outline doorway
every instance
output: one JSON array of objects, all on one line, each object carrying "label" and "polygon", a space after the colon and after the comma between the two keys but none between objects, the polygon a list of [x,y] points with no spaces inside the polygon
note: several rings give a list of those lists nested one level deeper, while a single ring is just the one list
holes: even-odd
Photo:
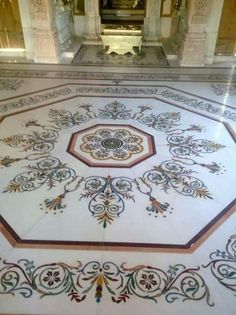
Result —
[{"label": "doorway", "polygon": [[236,21],[235,17],[236,7],[236,1],[234,0],[225,0],[224,3],[221,17],[217,40],[216,44],[215,55],[234,56],[236,55]]},{"label": "doorway", "polygon": [[18,0],[5,0],[0,2],[0,49],[15,49],[24,48],[24,41],[22,28],[20,15],[18,3]]}]

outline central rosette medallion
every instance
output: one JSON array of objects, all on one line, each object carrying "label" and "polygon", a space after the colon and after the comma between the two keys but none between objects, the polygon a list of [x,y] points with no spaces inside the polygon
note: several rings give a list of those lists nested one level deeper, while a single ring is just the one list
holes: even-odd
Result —
[{"label": "central rosette medallion", "polygon": [[130,125],[96,125],[94,126],[80,131],[73,134],[68,148],[68,152],[88,165],[96,167],[100,166],[107,167],[130,167],[155,154],[155,148],[154,141],[152,136]]},{"label": "central rosette medallion", "polygon": [[136,134],[134,134],[129,131],[125,129],[116,129],[114,130],[106,128],[102,128],[93,133],[89,133],[82,138],[82,143],[80,147],[82,151],[88,153],[95,159],[102,160],[106,160],[110,159],[115,160],[126,160],[130,158],[133,154],[137,154],[143,152],[144,148],[142,144],[143,142],[143,138]]},{"label": "central rosette medallion", "polygon": [[119,139],[115,138],[107,138],[109,139],[104,139],[101,143],[102,147],[104,147],[104,148],[112,150],[122,147],[124,143]]}]

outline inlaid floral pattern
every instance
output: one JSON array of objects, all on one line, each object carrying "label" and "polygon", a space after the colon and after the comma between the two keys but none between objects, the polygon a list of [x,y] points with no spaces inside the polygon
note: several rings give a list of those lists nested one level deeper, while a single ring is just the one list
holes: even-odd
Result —
[{"label": "inlaid floral pattern", "polygon": [[84,264],[80,261],[74,266],[62,262],[37,265],[26,259],[22,259],[15,263],[11,263],[6,261],[2,261],[0,269],[0,294],[9,294],[13,295],[18,294],[25,298],[30,298],[36,293],[42,298],[49,297],[51,298],[62,295],[66,295],[73,302],[79,303],[85,300],[89,294],[93,294],[94,298],[97,303],[102,302],[103,296],[108,294],[114,303],[124,303],[134,297],[141,299],[158,303],[161,299],[170,304],[178,300],[183,302],[188,301],[195,302],[203,300],[210,306],[215,305],[210,299],[210,294],[209,289],[204,279],[199,272],[200,267],[188,268],[182,264],[177,264],[169,267],[167,271],[160,268],[146,265],[141,265],[129,267],[124,263],[120,265],[110,261],[102,263],[95,261],[90,261]]},{"label": "inlaid floral pattern", "polygon": [[225,250],[220,250],[218,249],[210,254],[210,256],[209,256],[211,260],[208,264],[203,266],[205,268],[210,268],[212,274],[218,281],[218,282],[226,288],[236,293],[236,235],[232,235],[227,242]]},{"label": "inlaid floral pattern", "polygon": [[[2,143],[12,148],[20,149],[21,152],[31,153],[19,158],[7,155],[0,158],[0,168],[10,167],[21,161],[31,161],[25,167],[24,171],[18,174],[8,183],[3,192],[8,193],[30,192],[38,189],[43,186],[52,191],[55,186],[61,192],[42,201],[39,207],[49,213],[61,213],[67,209],[67,196],[75,191],[79,191],[78,203],[83,199],[88,200],[88,210],[97,221],[105,228],[110,225],[124,212],[126,205],[136,201],[136,195],[141,194],[147,197],[147,203],[144,209],[148,214],[160,218],[174,212],[174,207],[167,201],[159,200],[157,192],[161,191],[167,194],[171,190],[186,197],[209,199],[214,198],[207,186],[198,176],[196,170],[184,167],[187,165],[204,167],[214,174],[221,174],[223,167],[219,162],[203,163],[193,160],[192,156],[199,158],[207,154],[211,154],[224,149],[223,145],[202,137],[198,138],[192,133],[200,133],[205,129],[198,125],[192,125],[180,130],[181,116],[179,112],[168,112],[156,113],[150,106],[144,105],[138,106],[136,110],[129,109],[122,103],[115,101],[107,104],[102,108],[95,109],[92,104],[79,104],[79,111],[74,112],[63,109],[52,108],[49,112],[49,121],[44,125],[33,119],[25,122],[25,128],[34,129],[33,132],[8,136],[1,139]],[[169,159],[164,160],[136,176],[112,176],[108,173],[104,176],[99,175],[87,176],[67,165],[57,157],[52,155],[63,131],[82,125],[91,121],[95,122],[97,118],[105,120],[128,120],[137,122],[156,133],[164,135],[169,152]],[[143,151],[143,136],[120,126],[111,124],[112,128],[104,125],[97,125],[95,132],[87,131],[82,138],[80,149],[96,160],[109,160],[123,161]]]},{"label": "inlaid floral pattern", "polygon": [[13,79],[0,79],[0,91],[2,90],[15,91],[19,89],[23,83],[24,82],[23,80]]},{"label": "inlaid floral pattern", "polygon": [[143,151],[142,140],[141,136],[133,135],[128,130],[122,129],[118,129],[114,130],[102,128],[95,132],[96,133],[86,134],[82,140],[83,142],[80,147],[82,151],[90,154],[93,158],[101,160],[113,159],[116,160],[125,160],[130,158],[134,154],[139,153]]},{"label": "inlaid floral pattern", "polygon": [[209,275],[205,273],[210,270],[212,274],[224,288],[236,293],[235,281],[236,269],[236,235],[232,235],[227,242],[225,251],[217,250],[210,254],[210,262],[206,265],[189,268],[182,264],[177,263],[172,265],[166,270],[158,266],[143,265],[129,266],[125,263],[119,265],[111,261],[104,262],[92,261],[85,263],[78,261],[76,265],[71,265],[62,262],[58,262],[38,265],[33,261],[26,259],[20,259],[15,263],[0,259],[0,294],[7,295],[15,295],[19,294],[24,298],[30,298],[37,293],[42,298],[52,298],[58,296],[65,295],[69,298],[71,302],[81,303],[86,299],[89,294],[93,295],[96,302],[100,303],[105,295],[109,295],[114,303],[124,303],[135,297],[141,299],[158,303],[162,300],[170,304],[177,301],[190,302],[205,301],[210,307],[214,307],[213,297],[210,293],[207,282],[204,277],[210,280]]},{"label": "inlaid floral pattern", "polygon": [[221,96],[226,95],[232,96],[236,95],[236,84],[229,84],[219,83],[217,84],[211,84],[211,87],[213,91],[217,96]]}]

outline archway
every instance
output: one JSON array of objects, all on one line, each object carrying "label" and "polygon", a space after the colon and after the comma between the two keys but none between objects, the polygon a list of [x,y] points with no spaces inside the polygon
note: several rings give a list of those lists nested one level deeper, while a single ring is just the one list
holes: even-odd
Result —
[{"label": "archway", "polygon": [[[161,0],[146,0],[145,10],[145,14],[143,18],[143,36],[146,41],[157,41],[160,36],[160,18]],[[101,32],[101,25],[100,4],[99,0],[96,1],[92,0],[85,0],[85,37],[87,41],[94,40],[99,40]]]}]

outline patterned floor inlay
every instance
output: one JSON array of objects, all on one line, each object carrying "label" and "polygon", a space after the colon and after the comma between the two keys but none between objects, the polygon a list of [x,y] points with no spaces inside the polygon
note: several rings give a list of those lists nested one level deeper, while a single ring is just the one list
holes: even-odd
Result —
[{"label": "patterned floor inlay", "polygon": [[[188,250],[190,246],[199,240],[234,204],[234,193],[220,196],[222,179],[227,171],[228,185],[233,181],[232,155],[235,151],[235,140],[228,126],[214,120],[153,99],[116,99],[85,97],[82,100],[78,98],[5,116],[0,126],[1,130],[0,149],[2,153],[0,161],[3,178],[1,185],[3,210],[2,215],[2,224],[14,230],[21,243],[57,244],[59,239],[65,244],[90,245],[184,249]],[[17,221],[30,212],[30,217],[19,227]],[[70,231],[64,234],[60,229],[62,222],[64,226],[70,226]],[[132,233],[124,234],[131,222],[135,225]],[[170,221],[176,227],[172,232],[176,237],[170,237]],[[21,200],[25,203],[15,211],[15,204]],[[213,133],[220,129],[220,133],[216,138]],[[160,229],[164,230],[160,235],[155,232]],[[182,223],[187,227],[182,233]],[[191,223],[195,217],[194,230]],[[106,229],[105,240],[102,229]],[[114,233],[118,229],[120,233]],[[140,234],[141,228],[144,233]]]},{"label": "patterned floor inlay", "polygon": [[[89,166],[94,167],[103,167],[128,168],[141,162],[155,154],[154,137],[134,127],[127,125],[116,125],[100,124],[72,134],[67,151],[80,160]],[[118,102],[114,102],[113,107],[119,106]]]},{"label": "patterned floor inlay", "polygon": [[72,265],[61,262],[57,263],[53,262],[42,265],[38,265],[34,262],[23,258],[15,263],[5,260],[1,262],[0,269],[0,294],[7,295],[21,295],[21,298],[29,299],[36,293],[42,298],[51,298],[61,295],[66,295],[69,300],[74,303],[80,303],[84,302],[88,295],[93,294],[95,301],[99,304],[103,299],[103,295],[109,295],[112,302],[117,304],[129,302],[129,299],[138,298],[146,300],[150,302],[158,302],[163,299],[167,303],[176,303],[177,301],[188,302],[192,304],[202,300],[210,307],[214,307],[216,302],[214,301],[204,276],[201,275],[204,269],[213,275],[218,282],[218,286],[224,286],[226,290],[232,291],[231,295],[236,292],[235,281],[236,251],[236,235],[232,235],[229,239],[227,243],[224,251],[218,249],[209,255],[209,262],[205,265],[200,266],[188,267],[180,263],[175,265],[169,265],[169,270],[164,270],[157,266],[148,266],[144,265],[132,266],[128,266],[125,262],[120,265],[110,261],[101,263],[97,261],[91,261],[84,263],[78,261]]},{"label": "patterned floor inlay", "polygon": [[236,197],[235,192],[236,168],[235,158],[236,154],[236,114],[233,70],[217,69],[177,69],[165,68],[145,69],[105,67],[107,72],[92,72],[91,67],[44,65],[4,65],[0,82],[0,308],[0,314],[81,315],[159,314],[164,315],[235,315],[236,303]]},{"label": "patterned floor inlay", "polygon": [[168,66],[168,62],[161,47],[142,47],[140,53],[137,49],[137,54],[135,55],[128,53],[124,55],[119,55],[115,53],[112,53],[108,55],[105,52],[102,46],[88,45],[83,45],[73,60],[73,64],[86,65],[101,65],[126,66],[145,66],[164,67]]}]

